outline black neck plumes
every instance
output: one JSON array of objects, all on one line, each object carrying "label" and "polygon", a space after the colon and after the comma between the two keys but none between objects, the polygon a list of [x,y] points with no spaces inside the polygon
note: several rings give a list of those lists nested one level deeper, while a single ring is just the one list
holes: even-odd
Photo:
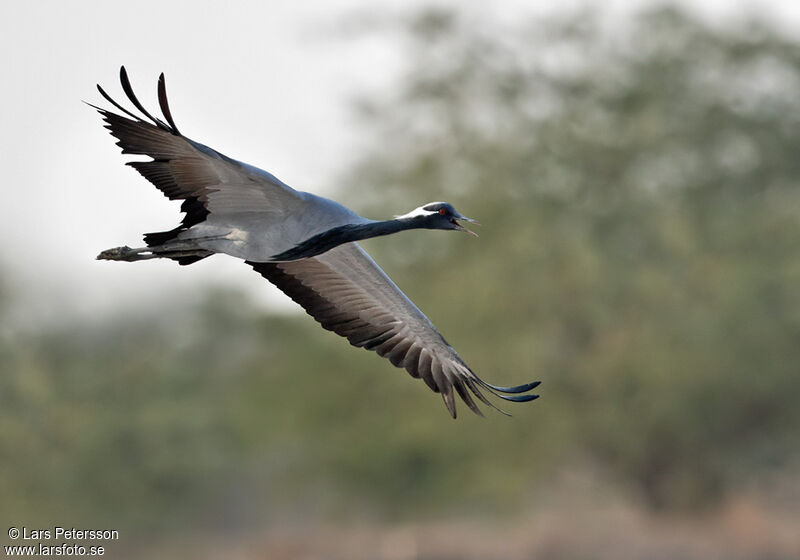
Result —
[{"label": "black neck plumes", "polygon": [[390,234],[405,230],[412,229],[427,228],[427,223],[423,216],[416,216],[411,218],[400,218],[383,221],[374,221],[361,224],[349,224],[332,228],[309,238],[290,249],[272,257],[272,261],[289,261],[312,257],[325,252],[341,244]]}]

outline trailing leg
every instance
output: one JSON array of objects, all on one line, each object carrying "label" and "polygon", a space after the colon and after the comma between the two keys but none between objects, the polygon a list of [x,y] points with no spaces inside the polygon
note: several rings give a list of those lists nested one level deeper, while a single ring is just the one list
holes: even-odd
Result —
[{"label": "trailing leg", "polygon": [[189,264],[211,255],[214,252],[182,244],[167,244],[162,246],[150,247],[132,248],[125,246],[108,249],[100,253],[96,258],[98,260],[110,260],[131,262],[156,258],[168,258],[176,260],[181,264]]},{"label": "trailing leg", "polygon": [[127,246],[123,246],[104,250],[95,258],[98,260],[135,261],[156,258],[160,255],[158,255],[153,253],[151,247],[146,247],[133,249]]}]

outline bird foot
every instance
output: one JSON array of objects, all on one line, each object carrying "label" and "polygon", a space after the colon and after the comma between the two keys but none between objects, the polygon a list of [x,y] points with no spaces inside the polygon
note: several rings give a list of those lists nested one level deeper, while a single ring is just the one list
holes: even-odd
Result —
[{"label": "bird foot", "polygon": [[119,247],[108,249],[101,252],[96,258],[98,260],[138,260],[141,250],[133,249],[128,246]]}]

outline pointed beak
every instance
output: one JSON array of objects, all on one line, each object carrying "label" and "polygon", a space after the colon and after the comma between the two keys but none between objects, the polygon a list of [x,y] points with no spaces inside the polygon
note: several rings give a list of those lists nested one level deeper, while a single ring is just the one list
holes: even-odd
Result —
[{"label": "pointed beak", "polygon": [[478,237],[478,234],[462,225],[458,221],[468,222],[477,225],[481,224],[476,220],[459,215],[458,217],[452,220],[454,225],[457,230],[474,235],[474,236]]}]

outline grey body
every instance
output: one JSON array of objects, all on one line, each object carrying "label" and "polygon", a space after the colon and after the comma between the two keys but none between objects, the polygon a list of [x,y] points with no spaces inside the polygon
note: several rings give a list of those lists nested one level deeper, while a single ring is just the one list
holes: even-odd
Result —
[{"label": "grey body", "polygon": [[290,250],[308,239],[334,228],[350,224],[366,224],[372,221],[360,216],[338,203],[309,193],[293,190],[287,193],[269,191],[259,186],[241,185],[226,185],[226,189],[209,194],[208,207],[211,215],[203,222],[193,226],[178,236],[181,241],[193,241],[198,247],[217,253],[223,253],[245,260],[257,262],[273,262],[275,256]]},{"label": "grey body", "polygon": [[146,248],[118,247],[102,252],[97,259],[135,261],[153,258],[171,258],[184,266],[218,252],[242,259],[298,303],[325,328],[347,338],[351,344],[377,352],[439,392],[453,418],[456,414],[454,394],[458,394],[474,413],[481,414],[472,397],[494,407],[480,390],[486,390],[505,400],[519,402],[534,400],[538,395],[525,394],[540,383],[534,382],[512,387],[500,387],[484,382],[470,369],[425,316],[354,241],[416,228],[466,230],[457,220],[470,222],[447,203],[431,203],[391,220],[377,221],[364,218],[338,203],[313,194],[295,190],[267,172],[232,159],[181,134],[174,122],[167,101],[163,73],[159,80],[159,103],[166,122],[149,114],[134,95],[124,68],[119,73],[126,96],[148,121],[121,106],[98,86],[100,93],[127,117],[95,106],[124,153],[147,155],[153,160],[128,163],[171,199],[183,200],[181,210],[186,214],[181,224],[172,230],[145,234]]}]

